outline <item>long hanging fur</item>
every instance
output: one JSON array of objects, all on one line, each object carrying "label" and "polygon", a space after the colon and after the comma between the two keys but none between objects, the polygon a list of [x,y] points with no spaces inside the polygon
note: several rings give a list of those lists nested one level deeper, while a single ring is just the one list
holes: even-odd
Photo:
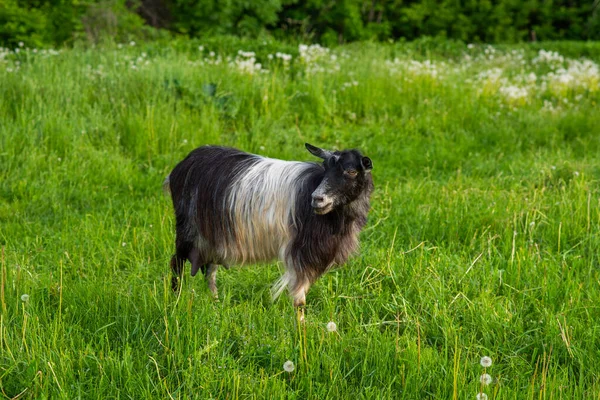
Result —
[{"label": "long hanging fur", "polygon": [[171,192],[176,218],[176,241],[177,253],[173,258],[171,266],[176,275],[180,275],[186,258],[192,263],[192,275],[201,270],[206,273],[211,268],[214,289],[214,265],[244,264],[281,259],[286,267],[286,271],[273,287],[272,294],[275,299],[288,287],[296,303],[303,303],[304,296],[310,285],[333,264],[341,264],[357,249],[359,230],[364,226],[369,208],[369,197],[372,190],[372,181],[368,181],[367,190],[351,203],[324,215],[316,215],[311,206],[311,196],[324,178],[325,167],[317,163],[276,160],[246,153],[235,149],[215,146],[204,146],[193,151],[165,178],[164,187]]}]

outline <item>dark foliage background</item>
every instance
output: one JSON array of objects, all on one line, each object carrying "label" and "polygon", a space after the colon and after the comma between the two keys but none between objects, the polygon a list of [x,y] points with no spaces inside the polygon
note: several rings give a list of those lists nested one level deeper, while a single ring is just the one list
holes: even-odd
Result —
[{"label": "dark foliage background", "polygon": [[108,0],[95,1],[74,0],[0,0],[0,44],[11,46],[23,42],[30,46],[58,45],[83,39],[95,42],[108,38],[123,40],[161,36],[171,33],[198,37],[222,34],[255,37],[269,33],[277,37],[293,37],[330,44],[361,40],[412,39],[423,36],[438,36],[473,42],[513,42],[535,40],[577,40],[600,39],[600,0],[326,0]]}]

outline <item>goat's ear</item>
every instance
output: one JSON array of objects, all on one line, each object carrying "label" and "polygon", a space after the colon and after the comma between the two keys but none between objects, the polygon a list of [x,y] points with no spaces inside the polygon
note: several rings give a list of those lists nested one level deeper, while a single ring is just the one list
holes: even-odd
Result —
[{"label": "goat's ear", "polygon": [[371,159],[368,157],[363,157],[361,161],[364,169],[367,171],[368,171],[372,170],[373,166]]},{"label": "goat's ear", "polygon": [[322,149],[312,145],[308,143],[305,143],[305,146],[308,151],[315,156],[323,159],[327,159],[331,156],[331,152]]}]

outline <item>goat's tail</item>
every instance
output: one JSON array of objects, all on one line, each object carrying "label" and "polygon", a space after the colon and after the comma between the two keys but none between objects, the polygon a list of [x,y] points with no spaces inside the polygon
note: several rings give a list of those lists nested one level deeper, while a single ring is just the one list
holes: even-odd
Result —
[{"label": "goat's tail", "polygon": [[163,186],[163,191],[166,193],[171,193],[170,186],[170,175],[168,175],[163,182],[162,188]]}]

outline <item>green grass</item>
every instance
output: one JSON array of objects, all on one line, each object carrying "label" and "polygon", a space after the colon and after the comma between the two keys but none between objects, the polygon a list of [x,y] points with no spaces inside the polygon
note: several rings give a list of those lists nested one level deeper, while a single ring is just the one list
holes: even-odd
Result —
[{"label": "green grass", "polygon": [[[469,48],[455,43],[355,44],[335,49],[336,61],[327,56],[318,62],[326,71],[308,75],[295,45],[224,40],[207,41],[201,54],[197,42],[179,42],[172,47],[157,43],[64,50],[57,55],[5,51],[0,66],[0,240],[1,254],[0,393],[7,398],[333,398],[473,399],[480,390],[481,356],[492,356],[492,384],[484,388],[490,399],[597,398],[600,391],[600,91],[593,71],[567,84],[543,84],[558,67],[533,61],[542,45],[498,48],[491,60],[484,47]],[[213,302],[202,278],[185,276],[180,297],[170,292],[168,262],[175,246],[171,203],[160,187],[170,169],[192,149],[206,143],[230,145],[276,158],[314,160],[302,147],[305,141],[327,148],[358,147],[374,161],[375,190],[369,222],[361,237],[361,252],[346,265],[322,277],[309,291],[306,324],[299,329],[290,299],[283,297],[273,304],[268,291],[281,272],[276,264],[218,271],[221,302]],[[232,56],[239,50],[254,50],[269,73],[246,74],[231,66],[209,64],[209,51]],[[600,44],[551,44],[545,48],[562,49],[600,60]],[[279,49],[294,56],[289,70],[266,57]],[[526,97],[503,95],[502,89],[512,84],[528,89]],[[494,68],[501,68],[505,82],[475,77]],[[408,62],[432,59],[437,73],[428,73],[426,65]],[[296,363],[292,374],[282,371],[286,359]],[[522,83],[531,71],[538,75],[535,83]],[[328,321],[337,323],[338,333],[327,332]]]}]

